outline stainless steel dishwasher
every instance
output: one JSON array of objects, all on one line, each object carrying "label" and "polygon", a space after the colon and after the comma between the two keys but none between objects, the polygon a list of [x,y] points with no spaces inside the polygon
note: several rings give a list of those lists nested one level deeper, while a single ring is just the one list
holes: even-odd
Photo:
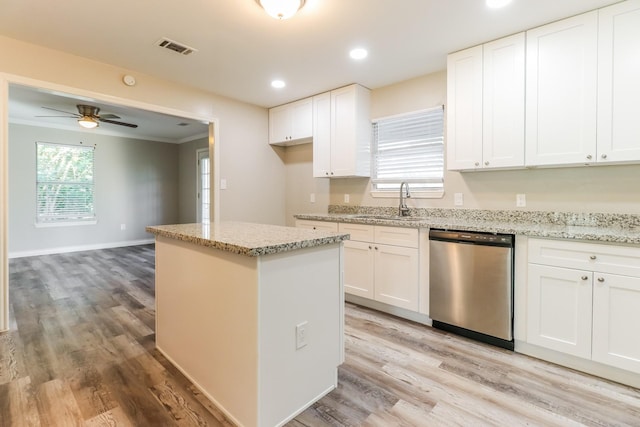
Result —
[{"label": "stainless steel dishwasher", "polygon": [[431,229],[429,233],[430,271],[430,316],[435,327],[505,348],[513,350],[513,285],[514,239],[513,235]]}]

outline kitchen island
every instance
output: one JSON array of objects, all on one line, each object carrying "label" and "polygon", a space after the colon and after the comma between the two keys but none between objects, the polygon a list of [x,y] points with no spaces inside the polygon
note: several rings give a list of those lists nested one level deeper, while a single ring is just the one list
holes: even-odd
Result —
[{"label": "kitchen island", "polygon": [[281,426],[337,386],[337,367],[344,361],[343,324],[342,242],[349,235],[276,226],[235,222],[154,226],[145,229],[156,235],[156,347],[217,406],[240,426]]}]

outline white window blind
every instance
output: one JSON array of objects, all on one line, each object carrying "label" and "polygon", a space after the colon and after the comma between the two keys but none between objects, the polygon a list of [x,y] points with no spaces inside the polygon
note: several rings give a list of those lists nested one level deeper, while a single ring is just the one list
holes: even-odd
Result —
[{"label": "white window blind", "polygon": [[397,191],[402,181],[408,182],[412,191],[425,192],[443,192],[444,158],[444,106],[380,119],[373,122],[372,177],[373,191]]},{"label": "white window blind", "polygon": [[94,147],[36,142],[36,168],[37,172],[36,183],[36,204],[37,208],[36,219],[38,223],[73,222],[78,221],[95,220],[94,205]]}]

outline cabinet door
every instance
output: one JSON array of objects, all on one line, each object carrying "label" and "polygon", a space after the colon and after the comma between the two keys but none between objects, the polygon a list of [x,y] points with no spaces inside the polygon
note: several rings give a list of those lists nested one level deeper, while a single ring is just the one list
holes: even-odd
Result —
[{"label": "cabinet door", "polygon": [[592,272],[533,264],[529,264],[528,268],[527,311],[527,342],[561,352],[584,358],[591,358],[592,308]]},{"label": "cabinet door", "polygon": [[376,244],[374,249],[375,259],[375,300],[413,311],[418,311],[419,305],[419,270],[418,249]]},{"label": "cabinet door", "polygon": [[269,111],[269,143],[272,144],[287,142],[290,138],[292,134],[292,123],[291,110],[288,105],[282,105],[282,106],[271,108]]},{"label": "cabinet door", "polygon": [[526,165],[542,165],[575,164],[595,162],[596,150],[597,47],[598,18],[597,10],[527,31],[526,64]]},{"label": "cabinet door", "polygon": [[640,1],[635,0],[624,2],[599,10],[598,85],[598,162],[623,162],[640,160],[640,120],[638,120],[638,101],[640,97],[640,41]]},{"label": "cabinet door", "polygon": [[313,177],[329,177],[331,172],[331,94],[328,92],[313,97]]},{"label": "cabinet door", "polygon": [[447,57],[447,170],[458,170],[473,169],[482,167],[482,121],[483,49],[481,45],[451,54]]},{"label": "cabinet door", "polygon": [[525,109],[525,34],[521,33],[483,45],[483,104],[482,111],[483,117],[482,159],[484,168],[524,167]]},{"label": "cabinet door", "polygon": [[344,286],[345,292],[351,294],[371,299],[374,299],[374,254],[371,243],[346,240],[344,243]]},{"label": "cabinet door", "polygon": [[292,126],[292,140],[307,139],[312,138],[313,132],[313,102],[312,98],[307,98],[291,104],[291,110]]},{"label": "cabinet door", "polygon": [[640,278],[599,273],[595,273],[593,296],[593,360],[602,363],[638,373],[640,373]]},{"label": "cabinet door", "polygon": [[356,151],[356,143],[355,139],[356,131],[356,93],[353,86],[331,91],[331,175],[338,177],[355,175]]}]

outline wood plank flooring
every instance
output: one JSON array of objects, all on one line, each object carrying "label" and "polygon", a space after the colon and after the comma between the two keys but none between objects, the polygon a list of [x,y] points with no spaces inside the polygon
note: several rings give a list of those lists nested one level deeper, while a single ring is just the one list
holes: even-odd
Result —
[{"label": "wood plank flooring", "polygon": [[[0,426],[229,426],[233,424],[154,348],[154,246],[142,246],[16,259],[10,261],[10,332],[0,333]],[[346,361],[339,371],[339,387],[287,424],[291,427],[323,426],[640,426],[640,390],[610,382],[350,304],[346,308]]]}]

